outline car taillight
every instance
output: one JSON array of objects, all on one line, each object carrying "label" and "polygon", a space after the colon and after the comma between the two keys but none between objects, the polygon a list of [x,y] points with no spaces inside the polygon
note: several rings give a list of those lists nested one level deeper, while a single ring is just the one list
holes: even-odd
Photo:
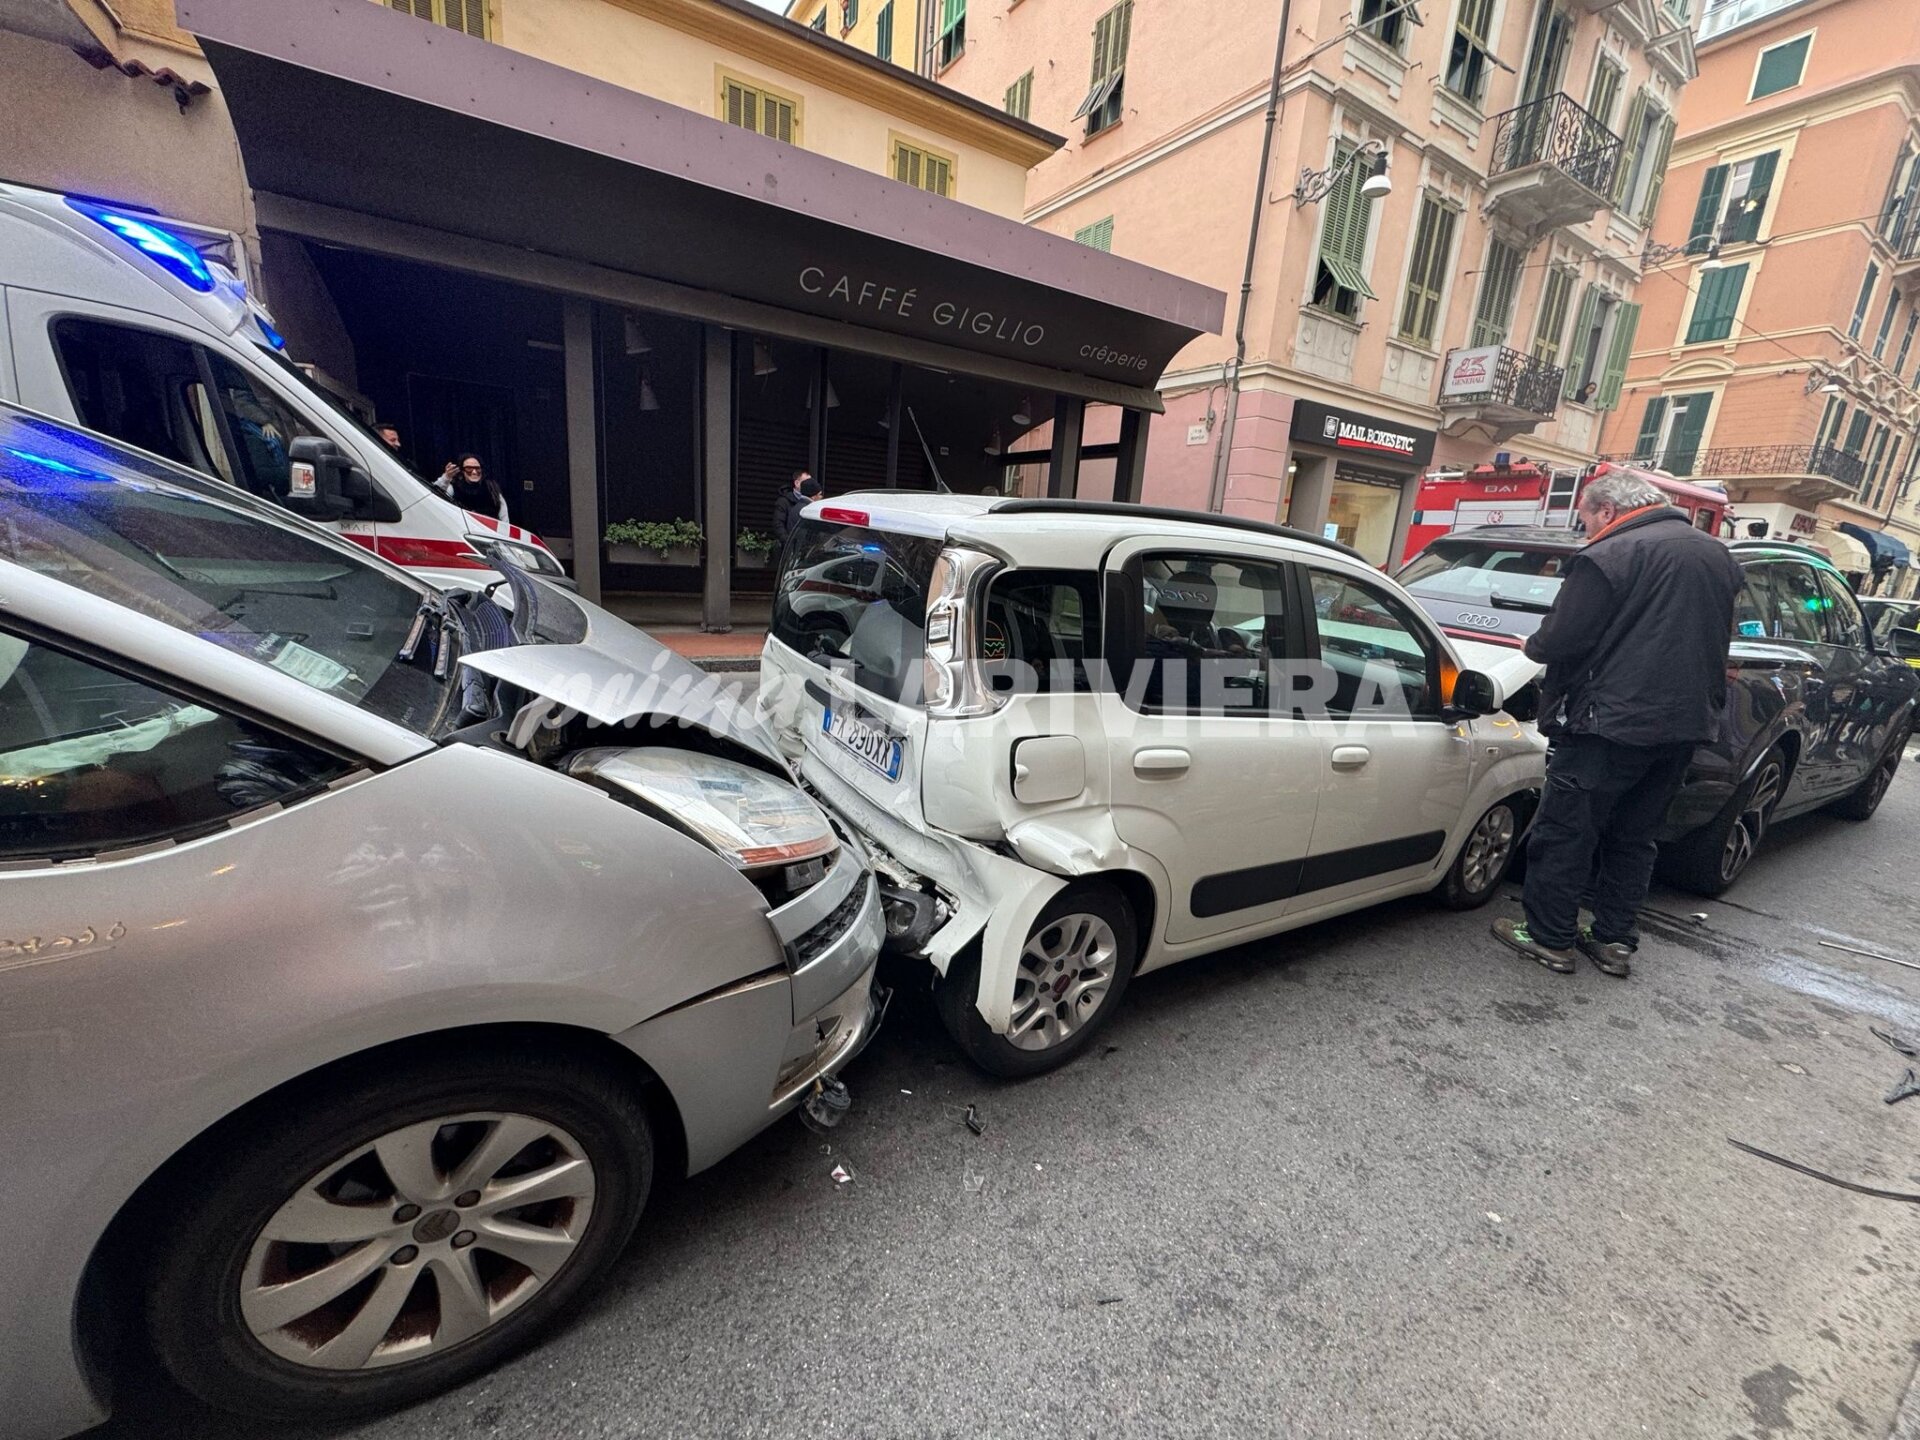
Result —
[{"label": "car taillight", "polygon": [[839,507],[827,507],[821,511],[820,518],[828,522],[866,527],[870,524],[869,512]]}]

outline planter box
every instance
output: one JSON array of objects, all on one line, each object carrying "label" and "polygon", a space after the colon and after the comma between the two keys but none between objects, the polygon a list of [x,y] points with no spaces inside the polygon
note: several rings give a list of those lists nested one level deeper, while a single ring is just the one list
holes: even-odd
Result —
[{"label": "planter box", "polygon": [[700,563],[701,550],[697,547],[676,547],[665,552],[628,543],[611,543],[606,546],[607,559],[615,563],[661,565],[684,568],[697,567]]},{"label": "planter box", "polygon": [[735,552],[735,567],[742,569],[765,569],[771,564],[772,552],[750,551],[736,547]]}]

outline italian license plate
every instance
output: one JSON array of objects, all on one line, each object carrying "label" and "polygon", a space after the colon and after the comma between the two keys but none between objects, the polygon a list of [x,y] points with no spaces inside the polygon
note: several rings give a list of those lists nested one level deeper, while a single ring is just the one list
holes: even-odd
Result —
[{"label": "italian license plate", "polygon": [[823,732],[892,782],[899,779],[902,765],[903,745],[900,739],[886,730],[848,712],[828,706],[823,709]]}]

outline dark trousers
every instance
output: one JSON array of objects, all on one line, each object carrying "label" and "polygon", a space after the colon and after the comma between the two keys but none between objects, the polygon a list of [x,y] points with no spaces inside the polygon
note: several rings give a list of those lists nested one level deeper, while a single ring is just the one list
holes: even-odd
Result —
[{"label": "dark trousers", "polygon": [[1577,937],[1579,907],[1585,898],[1594,912],[1594,938],[1604,943],[1636,942],[1636,914],[1646,898],[1656,854],[1655,836],[1684,777],[1694,746],[1689,744],[1642,747],[1621,745],[1595,736],[1574,735],[1556,741],[1549,765],[1543,801],[1529,841],[1524,896],[1528,932],[1537,943],[1554,948],[1571,948]]}]

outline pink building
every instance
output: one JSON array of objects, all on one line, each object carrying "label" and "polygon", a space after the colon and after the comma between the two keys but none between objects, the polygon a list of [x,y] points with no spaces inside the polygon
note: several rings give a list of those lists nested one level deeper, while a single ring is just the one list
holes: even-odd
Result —
[{"label": "pink building", "polygon": [[[1071,138],[1028,176],[1026,217],[1031,223],[1228,291],[1228,329],[1188,344],[1160,382],[1167,412],[1151,429],[1145,499],[1279,520],[1348,539],[1379,564],[1399,560],[1421,473],[1523,455],[1570,478],[1596,455],[1606,414],[1617,406],[1640,312],[1641,257],[1660,198],[1680,90],[1695,74],[1689,0],[1309,0],[1212,5],[1200,27],[1186,7],[1119,0],[972,0],[961,45],[937,77]],[[1107,439],[1090,415],[1087,441]]]}]

